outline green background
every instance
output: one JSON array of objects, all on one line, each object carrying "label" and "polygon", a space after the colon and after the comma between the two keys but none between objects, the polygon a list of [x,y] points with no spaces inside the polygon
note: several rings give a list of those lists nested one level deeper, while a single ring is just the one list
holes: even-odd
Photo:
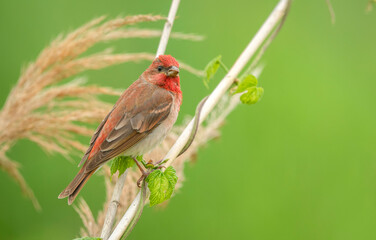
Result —
[{"label": "green background", "polygon": [[[222,137],[199,151],[197,163],[186,165],[186,183],[165,209],[146,208],[130,239],[304,239],[376,239],[376,106],[376,11],[365,14],[366,0],[349,1],[331,0],[337,16],[335,25],[331,24],[328,8],[324,0],[316,1],[294,1],[284,27],[263,58],[266,67],[259,81],[266,91],[262,101],[252,106],[240,106],[231,114],[222,130]],[[110,18],[122,15],[147,13],[167,15],[171,1],[138,1],[124,0],[102,1],[80,0],[51,1],[47,0],[4,1],[0,2],[1,57],[0,62],[0,105],[4,103],[8,93],[18,78],[22,66],[35,59],[39,52],[59,33],[70,31],[96,17],[107,14]],[[23,139],[9,152],[9,156],[22,164],[22,173],[41,203],[43,211],[39,213],[35,211],[29,200],[23,197],[17,184],[0,170],[0,239],[70,239],[77,237],[82,224],[75,210],[56,197],[77,171],[76,165],[57,155],[49,156],[35,144]],[[174,27],[174,31],[201,34],[207,38],[201,42],[170,40],[166,53],[202,69],[215,56],[222,54],[224,62],[230,67],[274,7],[277,1],[223,0],[182,0]],[[128,63],[82,74],[89,78],[89,82],[124,89],[142,73],[149,63],[143,62],[138,64]],[[192,114],[199,99],[209,93],[200,80],[183,70],[181,77],[184,99],[178,123],[185,114]],[[146,40],[119,40],[112,44],[100,45],[100,49],[115,45],[117,52],[155,52],[159,39]],[[104,186],[102,177],[94,176],[82,193],[95,213],[104,201]],[[224,72],[220,72],[210,85],[212,89]],[[163,28],[161,23],[141,25],[146,27]]]}]

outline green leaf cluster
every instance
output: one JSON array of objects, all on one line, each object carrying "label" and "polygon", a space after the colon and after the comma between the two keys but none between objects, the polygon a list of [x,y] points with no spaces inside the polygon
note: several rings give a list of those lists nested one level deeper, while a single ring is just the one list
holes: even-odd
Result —
[{"label": "green leaf cluster", "polygon": [[110,167],[111,175],[111,176],[117,172],[118,170],[119,172],[119,176],[123,174],[127,168],[129,168],[133,166],[134,162],[132,158],[128,156],[117,156],[112,162],[111,169]]},{"label": "green leaf cluster", "polygon": [[150,206],[153,206],[163,202],[171,197],[178,179],[175,169],[171,166],[164,171],[164,172],[159,169],[152,172],[149,175],[146,179],[147,184],[148,182],[148,187],[150,191],[150,196],[149,198],[150,202]]},{"label": "green leaf cluster", "polygon": [[208,63],[204,70],[205,74],[203,81],[205,86],[208,88],[209,88],[209,85],[208,85],[211,78],[213,78],[213,77],[218,70],[221,65],[221,55],[219,55]]},{"label": "green leaf cluster", "polygon": [[264,90],[262,87],[257,87],[258,82],[255,76],[254,76],[250,74],[242,78],[235,93],[240,93],[244,92],[240,97],[241,102],[245,104],[249,104],[249,105],[257,103],[261,98],[263,96]]}]

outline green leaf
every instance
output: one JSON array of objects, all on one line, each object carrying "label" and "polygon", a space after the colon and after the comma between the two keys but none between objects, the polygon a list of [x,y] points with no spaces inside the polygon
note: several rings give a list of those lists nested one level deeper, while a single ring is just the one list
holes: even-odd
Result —
[{"label": "green leaf", "polygon": [[118,170],[119,172],[119,176],[123,174],[127,168],[129,168],[133,166],[134,162],[132,158],[128,156],[117,156],[112,162],[111,169],[110,167],[111,175],[111,176],[117,172]]},{"label": "green leaf", "polygon": [[143,158],[143,155],[140,155],[136,157],[137,161],[142,162]]},{"label": "green leaf", "polygon": [[203,80],[204,84],[207,88],[209,88],[209,84],[208,86],[210,80],[215,74],[218,70],[221,64],[221,55],[219,55],[208,63],[204,70],[205,74],[205,76]]},{"label": "green leaf", "polygon": [[240,98],[241,102],[249,105],[257,103],[261,98],[264,92],[264,89],[261,87],[251,87],[246,89],[247,91],[247,92],[241,95]]},{"label": "green leaf", "polygon": [[112,163],[110,168],[111,176],[116,173],[116,172],[118,169],[119,162],[117,158],[115,158],[112,162]]},{"label": "green leaf", "polygon": [[242,78],[235,93],[243,93],[240,97],[241,102],[249,105],[257,103],[261,98],[265,90],[261,87],[257,87],[258,81],[256,77],[250,74]]},{"label": "green leaf", "polygon": [[102,240],[102,238],[94,237],[83,237],[81,238],[76,238],[72,240]]},{"label": "green leaf", "polygon": [[164,172],[165,175],[169,182],[172,183],[173,186],[172,191],[170,196],[172,195],[175,185],[177,182],[178,178],[176,174],[176,170],[171,166],[167,168]]},{"label": "green leaf", "polygon": [[148,182],[148,187],[150,191],[150,196],[149,198],[150,202],[150,206],[153,206],[163,202],[171,197],[178,179],[175,169],[171,166],[170,166],[163,172],[159,169],[154,171],[150,173],[146,180],[147,184]]},{"label": "green leaf", "polygon": [[257,86],[257,84],[258,82],[256,77],[252,75],[247,75],[243,78],[242,78],[240,83],[235,93],[239,93],[243,92],[248,89],[248,88]]}]

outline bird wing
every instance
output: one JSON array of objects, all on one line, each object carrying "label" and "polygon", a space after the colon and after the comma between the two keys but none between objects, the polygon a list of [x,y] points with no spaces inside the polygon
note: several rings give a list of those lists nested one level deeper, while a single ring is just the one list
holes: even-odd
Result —
[{"label": "bird wing", "polygon": [[[97,168],[105,162],[120,154],[133,146],[153,131],[161,122],[167,118],[170,113],[173,101],[173,97],[170,92],[157,86],[151,84],[142,79],[140,79],[130,86],[123,94],[105,120],[106,121],[100,129],[95,139],[91,144],[88,150],[90,149],[85,166],[85,172],[89,172]],[[141,86],[146,83],[149,86]]]},{"label": "bird wing", "polygon": [[79,164],[80,167],[87,159],[89,155],[93,148],[94,144],[98,137],[103,127],[107,121],[112,112],[115,108],[114,106],[113,108],[102,121],[100,125],[97,128],[90,141],[90,143],[89,147],[84,155],[81,160]]}]

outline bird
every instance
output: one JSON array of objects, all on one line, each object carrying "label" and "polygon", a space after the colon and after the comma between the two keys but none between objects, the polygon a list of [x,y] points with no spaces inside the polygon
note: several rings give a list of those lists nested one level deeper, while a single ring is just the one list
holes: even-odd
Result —
[{"label": "bird", "polygon": [[68,197],[68,204],[71,205],[87,181],[103,164],[117,156],[121,155],[135,157],[149,152],[164,140],[167,135],[176,121],[182,101],[182,92],[180,87],[179,64],[173,56],[169,55],[159,55],[141,75],[141,76],[126,89],[119,98],[112,109],[103,120],[97,128],[90,141],[90,144],[79,165],[81,168],[75,177],[67,187],[62,191],[58,197],[60,199]]}]

